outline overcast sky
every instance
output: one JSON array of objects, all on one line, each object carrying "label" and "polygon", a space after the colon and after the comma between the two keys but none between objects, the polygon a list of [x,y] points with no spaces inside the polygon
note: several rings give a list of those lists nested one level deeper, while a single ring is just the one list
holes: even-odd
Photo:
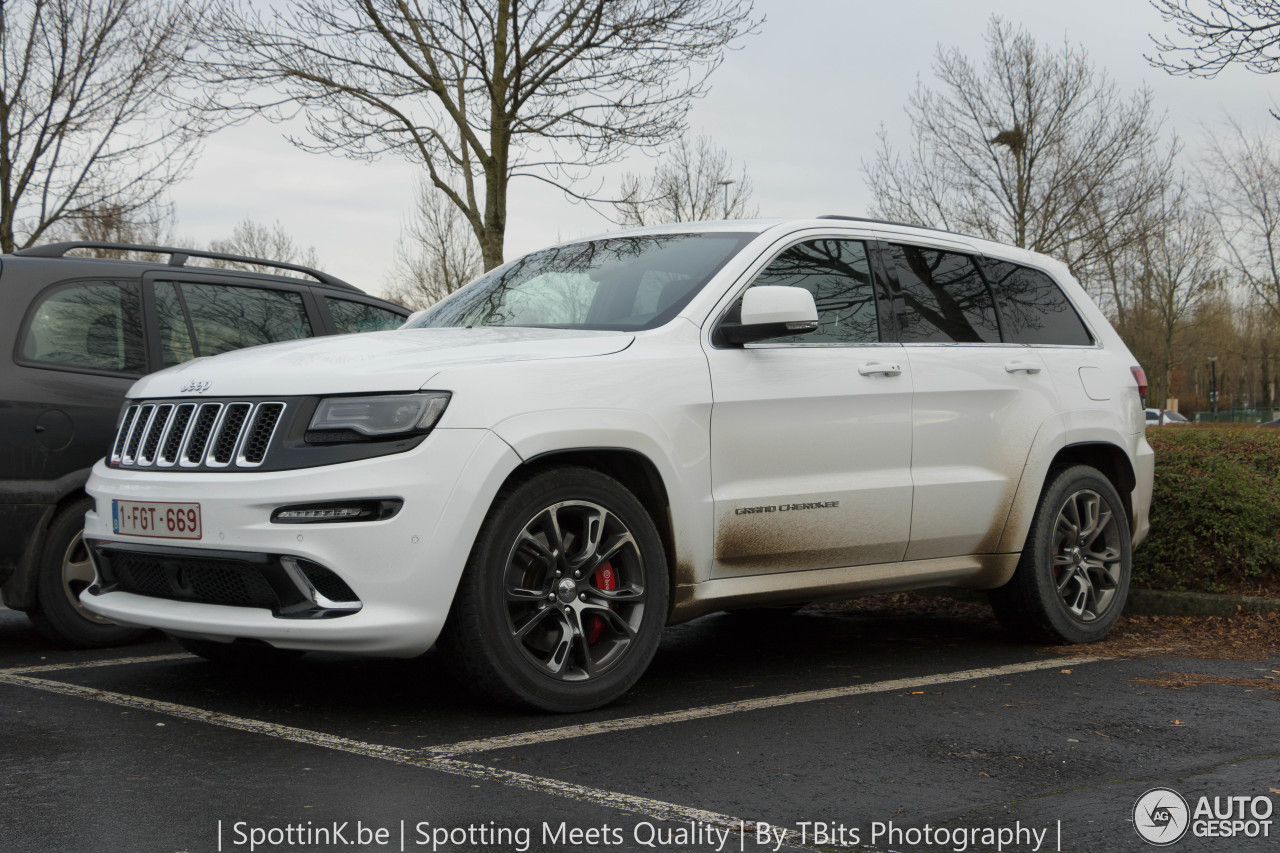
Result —
[{"label": "overcast sky", "polygon": [[[808,216],[826,213],[864,214],[869,201],[861,163],[874,155],[877,129],[883,124],[898,145],[906,145],[908,126],[902,107],[920,79],[931,82],[931,62],[940,43],[979,58],[991,14],[1027,28],[1041,42],[1080,44],[1126,93],[1146,84],[1184,146],[1184,164],[1190,164],[1206,130],[1232,117],[1247,127],[1280,130],[1267,111],[1280,108],[1280,75],[1266,77],[1231,68],[1214,80],[1175,78],[1149,67],[1142,56],[1153,49],[1147,34],[1167,27],[1143,0],[952,2],[945,0],[898,0],[892,4],[833,0],[757,0],[757,9],[768,17],[758,34],[745,40],[712,77],[710,94],[692,107],[690,132],[708,135],[750,172],[761,216]],[[398,235],[410,208],[416,171],[410,163],[392,158],[366,163],[299,151],[283,138],[284,127],[259,121],[214,134],[192,174],[173,194],[181,239],[203,243],[226,235],[246,216],[267,225],[278,219],[299,243],[315,247],[325,269],[373,293],[383,290]],[[543,183],[526,178],[511,184],[506,245],[507,258],[562,240],[611,229],[601,216]],[[640,154],[596,177],[611,189],[623,171],[649,172],[655,161]]]}]

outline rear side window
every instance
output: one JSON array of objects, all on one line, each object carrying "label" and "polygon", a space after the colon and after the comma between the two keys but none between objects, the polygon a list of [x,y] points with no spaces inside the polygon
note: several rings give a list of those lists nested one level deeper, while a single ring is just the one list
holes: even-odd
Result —
[{"label": "rear side window", "polygon": [[[765,268],[751,286],[790,286],[804,288],[812,294],[818,311],[819,328],[808,334],[769,339],[769,343],[874,343],[880,341],[880,336],[874,288],[865,244],[859,241],[835,239],[817,239],[798,244],[784,251]],[[736,322],[741,309],[739,304],[730,320]]]},{"label": "rear side window", "polygon": [[326,297],[325,302],[331,314],[337,333],[342,334],[394,329],[403,324],[405,318],[395,313],[373,305],[338,298]]},{"label": "rear side window", "polygon": [[1006,326],[1006,335],[1010,341],[1025,344],[1086,346],[1093,343],[1091,336],[1070,302],[1055,281],[1044,272],[1003,261],[984,259],[982,263],[984,272],[991,284],[1002,296],[1002,310]]},{"label": "rear side window", "polygon": [[974,261],[967,255],[919,247],[892,244],[887,247],[887,261],[898,282],[895,292],[898,341],[905,343],[928,342],[955,342],[968,343],[1001,342],[999,324],[993,298]]},{"label": "rear side window", "polygon": [[[264,288],[184,282],[158,282],[157,300],[164,337],[162,341],[166,363],[190,353],[199,356],[208,356],[257,345],[309,337],[313,334],[301,296],[298,292]],[[167,302],[161,295],[170,287],[174,297]],[[190,344],[184,343],[184,334],[194,335],[194,340]],[[185,318],[173,312],[184,309]]]},{"label": "rear side window", "polygon": [[141,317],[139,287],[136,282],[85,282],[62,286],[45,294],[31,314],[23,340],[21,354],[24,359],[74,369],[78,368],[134,374],[145,373],[145,355]]}]

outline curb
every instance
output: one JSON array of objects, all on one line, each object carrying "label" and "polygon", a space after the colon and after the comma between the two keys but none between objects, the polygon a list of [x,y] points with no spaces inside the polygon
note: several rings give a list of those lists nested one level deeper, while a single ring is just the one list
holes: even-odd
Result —
[{"label": "curb", "polygon": [[[1226,617],[1242,613],[1261,613],[1280,612],[1280,598],[1271,598],[1235,595],[1140,589],[1131,588],[1125,606],[1125,615],[1160,616],[1205,616]],[[926,597],[945,597],[967,602],[986,602],[985,592],[959,588],[944,588],[940,587],[914,591]]]},{"label": "curb", "polygon": [[1131,589],[1125,608],[1125,613],[1133,615],[1180,616],[1230,616],[1241,612],[1252,613],[1280,612],[1280,599],[1246,596],[1139,589]]}]

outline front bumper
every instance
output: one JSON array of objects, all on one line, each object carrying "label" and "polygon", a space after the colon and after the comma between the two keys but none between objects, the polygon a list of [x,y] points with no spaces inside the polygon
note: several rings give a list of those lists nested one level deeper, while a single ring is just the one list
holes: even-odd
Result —
[{"label": "front bumper", "polygon": [[[306,561],[334,572],[355,594],[360,606],[307,619],[262,606],[235,606],[146,595],[110,589],[85,592],[80,599],[88,609],[119,623],[156,628],[179,635],[216,640],[255,639],[283,648],[410,656],[422,653],[433,644],[445,620],[474,537],[501,482],[520,462],[513,450],[490,431],[477,429],[438,429],[419,445],[406,453],[321,467],[272,472],[218,473],[111,469],[99,462],[86,486],[96,505],[86,518],[85,537],[109,553],[157,551],[164,553],[252,558],[260,554],[267,563]],[[200,503],[202,537],[198,540],[157,539],[115,534],[111,526],[112,500]],[[272,511],[282,505],[391,497],[402,499],[404,507],[389,519],[343,523],[283,524],[270,521]]]}]

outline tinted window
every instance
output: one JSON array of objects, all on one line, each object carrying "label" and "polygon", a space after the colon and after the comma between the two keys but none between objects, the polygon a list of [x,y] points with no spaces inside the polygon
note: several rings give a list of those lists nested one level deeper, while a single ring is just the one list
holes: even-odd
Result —
[{"label": "tinted window", "polygon": [[1056,345],[1090,345],[1092,340],[1085,326],[1060,288],[1048,275],[1040,271],[1006,262],[987,259],[983,261],[983,269],[992,285],[1002,294],[1002,308],[1008,339],[1016,343]]},{"label": "tinted window", "polygon": [[208,356],[256,345],[308,337],[312,334],[301,296],[295,292],[260,288],[206,284],[182,283],[176,286],[184,301],[195,336],[196,355]]},{"label": "tinted window", "polygon": [[139,374],[146,372],[138,284],[131,282],[95,282],[66,286],[48,293],[38,305],[31,317],[22,346],[22,356],[30,360],[71,367]]},{"label": "tinted window", "polygon": [[[771,262],[751,285],[761,285],[802,287],[812,294],[818,310],[819,328],[813,333],[770,339],[769,342],[830,343],[857,343],[878,342],[880,338],[874,290],[866,248],[862,242],[848,240],[825,239],[809,241],[789,248]],[[731,319],[737,321],[739,314]]]},{"label": "tinted window", "polygon": [[342,334],[395,329],[402,325],[405,318],[398,314],[373,305],[342,299],[326,297],[325,302],[330,311],[337,333]]},{"label": "tinted window", "polygon": [[754,235],[734,233],[710,233],[620,237],[570,244],[537,252],[507,264],[443,300],[411,324],[415,327],[474,326],[547,326],[564,328],[629,330],[655,328],[673,318],[709,279]]},{"label": "tinted window", "polygon": [[172,366],[194,358],[195,354],[185,314],[176,284],[169,282],[158,282],[155,287],[161,350],[164,367]]},{"label": "tinted window", "polygon": [[889,245],[887,258],[897,277],[897,308],[898,340],[905,342],[1000,342],[999,324],[992,297],[973,260],[966,255],[911,246]]}]

